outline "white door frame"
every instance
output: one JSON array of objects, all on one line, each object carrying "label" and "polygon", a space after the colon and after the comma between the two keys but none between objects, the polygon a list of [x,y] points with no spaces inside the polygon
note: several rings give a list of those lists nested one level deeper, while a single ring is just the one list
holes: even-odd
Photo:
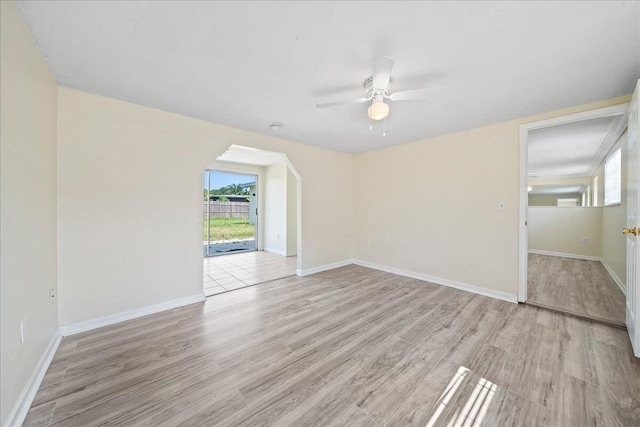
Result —
[{"label": "white door frame", "polygon": [[519,171],[519,273],[518,302],[526,302],[527,298],[527,271],[528,237],[526,223],[527,219],[528,201],[528,135],[529,131],[537,129],[595,118],[617,115],[628,111],[629,103],[625,103],[616,105],[582,112],[548,119],[540,121],[522,124],[519,128],[519,154],[520,160]]},{"label": "white door frame", "polygon": [[[625,228],[639,228],[638,215],[640,209],[638,195],[639,184],[638,180],[640,175],[638,170],[640,166],[639,159],[639,143],[640,121],[638,115],[638,99],[640,88],[640,80],[638,80],[633,94],[628,118],[627,159],[629,165],[633,165],[634,169],[627,170],[627,211]],[[626,234],[627,258],[627,273],[625,310],[626,314],[626,324],[635,357],[640,358],[640,300],[638,296],[639,274],[638,268],[640,255],[638,249],[638,233],[628,233],[625,229],[622,233]]]}]

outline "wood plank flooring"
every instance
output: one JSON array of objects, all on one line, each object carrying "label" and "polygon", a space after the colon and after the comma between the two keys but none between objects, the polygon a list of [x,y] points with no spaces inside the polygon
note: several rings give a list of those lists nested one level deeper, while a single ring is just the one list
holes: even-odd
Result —
[{"label": "wood plank flooring", "polygon": [[475,426],[530,425],[569,426],[640,426],[640,360],[633,357],[627,335],[620,330],[526,306],[517,305],[437,285],[356,266],[349,266],[306,277],[292,277],[219,295],[201,303],[64,338],[47,373],[25,422],[25,426],[210,426],[355,426],[456,425]]},{"label": "wood plank flooring", "polygon": [[527,285],[528,301],[620,324],[625,325],[625,297],[604,267],[599,261],[589,261],[534,254],[528,254],[528,281]]}]

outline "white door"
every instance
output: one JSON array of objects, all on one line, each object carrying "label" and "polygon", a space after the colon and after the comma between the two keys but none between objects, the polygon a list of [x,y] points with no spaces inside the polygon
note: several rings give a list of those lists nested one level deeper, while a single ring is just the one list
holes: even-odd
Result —
[{"label": "white door", "polygon": [[629,109],[628,132],[628,184],[627,227],[622,231],[626,234],[627,244],[627,274],[626,323],[635,355],[640,358],[640,298],[638,294],[638,288],[640,272],[638,268],[640,252],[638,248],[638,234],[640,234],[640,225],[638,219],[639,205],[638,190],[640,186],[638,168],[640,164],[639,158],[640,152],[638,148],[639,143],[638,139],[640,125],[638,103],[640,81],[639,79]]}]

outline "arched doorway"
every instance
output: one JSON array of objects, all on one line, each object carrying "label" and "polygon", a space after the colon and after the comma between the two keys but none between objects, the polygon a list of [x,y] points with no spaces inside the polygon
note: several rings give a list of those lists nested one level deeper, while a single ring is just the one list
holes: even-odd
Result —
[{"label": "arched doorway", "polygon": [[[205,292],[208,296],[250,286],[293,275],[300,269],[301,221],[300,208],[301,178],[285,154],[233,145],[208,166],[205,174],[205,204],[203,211],[205,236],[203,280]],[[224,230],[215,226],[228,223],[232,228]],[[219,218],[230,217],[234,208],[234,219]],[[239,194],[220,195],[225,192]]]}]

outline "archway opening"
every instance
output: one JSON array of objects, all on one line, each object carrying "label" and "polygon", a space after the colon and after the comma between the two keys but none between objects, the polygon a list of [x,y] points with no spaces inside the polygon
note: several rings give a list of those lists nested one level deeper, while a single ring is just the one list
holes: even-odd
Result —
[{"label": "archway opening", "polygon": [[205,294],[209,296],[251,286],[296,274],[301,265],[300,253],[301,243],[301,178],[285,154],[242,146],[232,145],[205,169],[205,202],[203,211],[204,237],[203,283]]}]

